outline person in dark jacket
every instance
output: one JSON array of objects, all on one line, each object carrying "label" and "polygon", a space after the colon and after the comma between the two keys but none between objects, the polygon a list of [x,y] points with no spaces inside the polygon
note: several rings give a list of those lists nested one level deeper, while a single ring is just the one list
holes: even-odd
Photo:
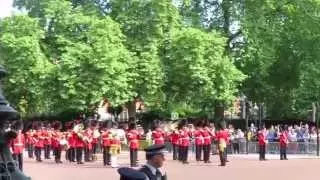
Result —
[{"label": "person in dark jacket", "polygon": [[147,180],[167,180],[167,175],[159,169],[162,167],[165,160],[165,156],[163,151],[165,147],[165,145],[155,145],[157,144],[150,146],[149,147],[145,149],[147,162],[140,170],[140,172],[142,172],[147,176]]},{"label": "person in dark jacket", "polygon": [[123,167],[118,169],[118,173],[120,174],[120,180],[146,180],[147,178],[145,174],[141,172],[140,172],[137,170],[131,168]]}]

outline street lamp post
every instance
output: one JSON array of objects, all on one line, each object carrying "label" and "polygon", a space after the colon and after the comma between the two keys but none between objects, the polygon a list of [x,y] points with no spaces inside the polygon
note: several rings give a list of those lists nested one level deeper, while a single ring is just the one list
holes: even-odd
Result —
[{"label": "street lamp post", "polygon": [[241,97],[241,101],[243,109],[243,113],[245,113],[244,118],[245,118],[246,134],[246,153],[248,154],[249,136],[248,138],[249,131],[249,127],[248,123],[249,115],[247,112],[248,112],[246,108],[247,108],[249,107],[246,107],[247,101],[247,99],[245,95],[242,95]]},{"label": "street lamp post", "polygon": [[[10,120],[16,119],[20,116],[19,115],[16,110],[11,107],[6,100],[2,93],[2,90],[0,86],[0,175],[1,179],[6,180],[28,180],[32,178],[26,176],[23,172],[21,172],[17,166],[16,162],[13,160],[12,155],[9,149],[9,141],[16,137],[16,132],[11,131],[7,132],[5,130],[5,126],[6,122]],[[0,80],[6,76],[6,72],[4,68],[0,65]]]}]

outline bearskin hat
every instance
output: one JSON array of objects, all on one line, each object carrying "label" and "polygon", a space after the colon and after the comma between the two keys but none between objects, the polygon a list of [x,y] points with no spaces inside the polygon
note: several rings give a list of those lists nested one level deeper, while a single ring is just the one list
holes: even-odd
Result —
[{"label": "bearskin hat", "polygon": [[203,122],[203,127],[210,127],[210,121],[207,119],[206,118]]},{"label": "bearskin hat", "polygon": [[181,121],[179,122],[177,127],[179,128],[177,129],[181,129],[188,124],[186,119],[181,119],[183,120],[179,120]]},{"label": "bearskin hat", "polygon": [[65,125],[64,125],[67,130],[69,130],[73,128],[73,123],[75,122],[72,121],[68,121],[70,122],[66,122]]},{"label": "bearskin hat", "polygon": [[98,123],[98,121],[96,120],[91,120],[90,122],[90,126],[93,127],[97,127]]},{"label": "bearskin hat", "polygon": [[33,129],[36,130],[40,129],[41,127],[41,122],[37,121],[34,121],[32,124]]},{"label": "bearskin hat", "polygon": [[24,121],[24,129],[27,131],[33,128],[32,126],[32,122],[30,121]]},{"label": "bearskin hat", "polygon": [[203,120],[199,119],[195,121],[194,126],[197,127],[202,127],[204,125]]},{"label": "bearskin hat", "polygon": [[136,123],[129,123],[129,128],[128,126],[129,130],[136,129]]},{"label": "bearskin hat", "polygon": [[152,124],[152,130],[159,128],[161,125],[161,121],[159,120],[154,120]]},{"label": "bearskin hat", "polygon": [[62,123],[60,121],[56,121],[52,123],[54,124],[52,125],[55,131],[56,130],[60,130],[62,127]]},{"label": "bearskin hat", "polygon": [[17,121],[13,121],[11,127],[12,129],[17,130],[22,130],[23,128],[23,121],[21,120],[15,120]]}]

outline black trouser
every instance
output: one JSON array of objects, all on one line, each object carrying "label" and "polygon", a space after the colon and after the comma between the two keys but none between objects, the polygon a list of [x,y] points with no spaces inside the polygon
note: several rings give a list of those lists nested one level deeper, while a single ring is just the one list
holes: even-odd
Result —
[{"label": "black trouser", "polygon": [[95,155],[97,152],[97,143],[92,144],[93,146],[92,153]]},{"label": "black trouser", "polygon": [[28,144],[27,147],[28,152],[28,156],[29,158],[33,158],[34,148],[33,144]]},{"label": "black trouser", "polygon": [[182,161],[183,157],[183,148],[180,144],[178,147],[178,160],[181,161]]},{"label": "black trouser", "polygon": [[266,146],[267,145],[259,145],[259,160],[265,160]]},{"label": "black trouser", "polygon": [[221,164],[219,165],[224,166],[226,165],[226,158],[225,153],[226,155],[225,150],[225,148],[223,151],[219,150],[219,154],[220,162]]},{"label": "black trouser", "polygon": [[173,160],[177,160],[179,148],[178,145],[174,144],[172,144],[173,152]]},{"label": "black trouser", "polygon": [[84,157],[86,162],[88,162],[92,160],[91,158],[92,156],[92,150],[90,150],[87,146],[84,150],[84,154],[85,152]]},{"label": "black trouser", "polygon": [[239,143],[233,143],[233,150],[235,154],[239,154]]},{"label": "black trouser", "polygon": [[23,171],[23,153],[18,153],[20,154],[13,154],[13,159],[18,162],[19,169],[22,171]]},{"label": "black trouser", "polygon": [[184,163],[188,162],[188,146],[181,146],[182,150],[182,162],[184,162]]},{"label": "black trouser", "polygon": [[75,162],[75,157],[76,159],[75,154],[75,148],[72,147],[68,149],[66,155],[67,153],[67,160],[72,161],[70,162]]},{"label": "black trouser", "polygon": [[207,145],[203,145],[203,150],[204,158],[204,162],[209,162],[210,158],[210,156],[211,144]]},{"label": "black trouser", "polygon": [[196,161],[201,161],[201,157],[203,148],[203,145],[197,145],[195,146],[196,148]]},{"label": "black trouser", "polygon": [[111,156],[110,151],[110,146],[105,146],[107,147],[103,147],[103,164],[106,165],[110,165],[110,160]]},{"label": "black trouser", "polygon": [[40,147],[35,147],[35,153],[36,159],[37,161],[41,161],[41,152],[42,148]]},{"label": "black trouser", "polygon": [[138,150],[136,149],[131,149],[130,147],[130,165],[132,166],[136,166],[137,164],[137,158]]},{"label": "black trouser", "polygon": [[44,150],[45,159],[50,159],[50,152],[51,148],[50,145],[45,145]]},{"label": "black trouser", "polygon": [[82,163],[82,159],[83,147],[77,147],[76,150],[76,159],[78,163]]},{"label": "black trouser", "polygon": [[60,163],[61,161],[61,148],[54,148],[55,160],[56,163]]},{"label": "black trouser", "polygon": [[287,152],[287,147],[285,146],[280,146],[280,158],[281,160],[286,159],[287,159],[287,155],[286,150]]}]

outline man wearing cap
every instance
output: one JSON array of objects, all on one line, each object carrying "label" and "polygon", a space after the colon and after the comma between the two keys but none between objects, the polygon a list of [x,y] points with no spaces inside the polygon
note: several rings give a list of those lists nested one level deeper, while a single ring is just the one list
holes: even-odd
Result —
[{"label": "man wearing cap", "polygon": [[143,172],[147,177],[147,179],[145,180],[167,180],[167,178],[166,174],[162,173],[159,168],[160,168],[163,166],[163,162],[165,161],[164,153],[163,151],[165,147],[165,145],[155,145],[157,144],[150,146],[149,147],[145,149],[146,154],[146,158],[147,162],[140,170],[140,172]]},{"label": "man wearing cap", "polygon": [[118,173],[120,174],[120,180],[146,180],[147,178],[144,173],[140,172],[137,170],[131,168],[123,167],[118,169]]}]

